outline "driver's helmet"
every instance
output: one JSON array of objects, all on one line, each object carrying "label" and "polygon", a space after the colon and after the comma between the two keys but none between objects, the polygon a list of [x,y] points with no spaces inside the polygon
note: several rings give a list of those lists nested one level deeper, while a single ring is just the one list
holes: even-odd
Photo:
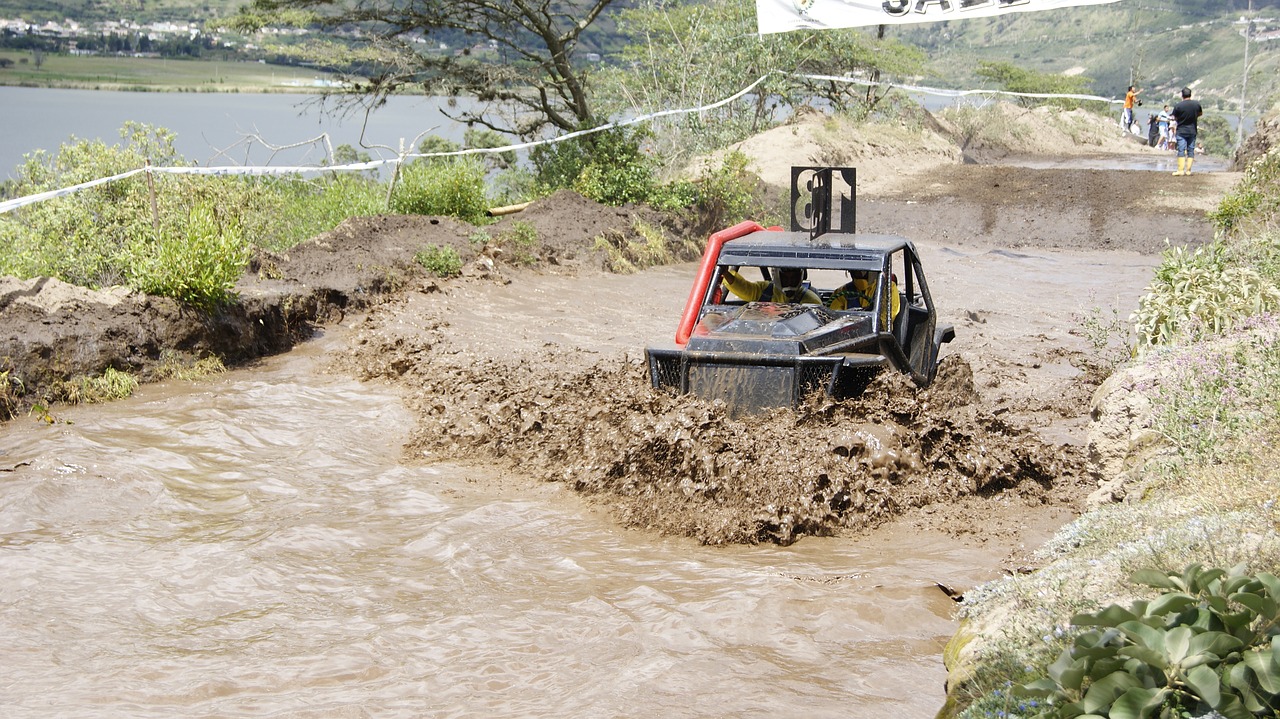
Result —
[{"label": "driver's helmet", "polygon": [[802,268],[786,267],[774,267],[770,269],[770,276],[779,288],[784,292],[790,295],[800,290],[803,284],[805,276],[805,272]]}]

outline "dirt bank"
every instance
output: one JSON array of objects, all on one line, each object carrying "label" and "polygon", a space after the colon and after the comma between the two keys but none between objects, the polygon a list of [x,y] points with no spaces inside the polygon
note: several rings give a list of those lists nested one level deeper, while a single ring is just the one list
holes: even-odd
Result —
[{"label": "dirt bank", "polygon": [[[1045,520],[1061,524],[1095,485],[1086,465],[1083,430],[1090,395],[1106,371],[1073,314],[1094,305],[1127,312],[1164,243],[1196,245],[1212,237],[1200,208],[1232,181],[1218,172],[1177,180],[1158,172],[961,165],[960,152],[909,153],[889,172],[893,148],[881,137],[874,157],[865,153],[868,190],[859,195],[859,230],[905,234],[920,242],[944,316],[959,329],[934,387],[921,393],[891,375],[861,399],[837,403],[818,399],[798,411],[733,422],[717,406],[650,390],[641,359],[645,344],[668,337],[686,296],[691,269],[686,265],[627,275],[608,274],[598,237],[639,242],[636,219],[666,229],[670,248],[688,247],[680,225],[636,208],[606,208],[564,192],[484,230],[497,239],[521,221],[537,228],[536,244],[475,246],[475,227],[439,218],[382,217],[354,220],[283,255],[260,257],[238,287],[244,302],[215,318],[197,316],[167,301],[123,293],[93,293],[48,282],[0,284],[1,349],[10,378],[22,378],[28,397],[66,378],[114,367],[148,377],[167,354],[184,362],[212,352],[234,363],[282,349],[325,324],[351,329],[351,349],[335,360],[335,369],[399,386],[418,419],[405,460],[425,463],[442,459],[510,467],[510,481],[564,481],[593,498],[626,525],[695,537],[706,542],[792,541],[801,535],[856,531],[904,514],[930,526],[1016,537]],[[411,258],[426,245],[455,246],[467,263],[463,277],[445,282],[428,278]],[[777,185],[786,174],[757,157],[762,178]],[[1053,284],[1065,266],[1076,286]],[[796,164],[811,160],[795,149]],[[1122,144],[1115,152],[1143,152]]]}]

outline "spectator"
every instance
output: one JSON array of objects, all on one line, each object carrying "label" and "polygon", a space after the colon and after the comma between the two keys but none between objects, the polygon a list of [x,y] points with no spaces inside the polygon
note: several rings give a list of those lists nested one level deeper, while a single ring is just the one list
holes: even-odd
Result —
[{"label": "spectator", "polygon": [[1172,111],[1172,118],[1177,125],[1176,136],[1176,143],[1178,163],[1178,170],[1172,173],[1176,176],[1186,176],[1191,174],[1195,154],[1198,118],[1202,116],[1203,110],[1199,102],[1191,99],[1191,89],[1184,87],[1181,92],[1182,101],[1175,105]]},{"label": "spectator", "polygon": [[1171,134],[1170,131],[1171,110],[1170,106],[1166,104],[1157,117],[1159,137],[1157,145],[1157,149],[1169,149],[1170,139]]},{"label": "spectator", "polygon": [[1121,123],[1122,129],[1125,134],[1130,133],[1134,120],[1134,110],[1135,104],[1140,104],[1136,97],[1141,91],[1131,84],[1127,91],[1124,102],[1124,108],[1122,112]]}]

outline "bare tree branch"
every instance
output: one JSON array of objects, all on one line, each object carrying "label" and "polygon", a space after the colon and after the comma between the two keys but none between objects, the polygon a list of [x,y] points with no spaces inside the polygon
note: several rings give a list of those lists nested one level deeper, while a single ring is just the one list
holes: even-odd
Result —
[{"label": "bare tree branch", "polygon": [[[416,86],[434,94],[473,96],[485,104],[481,109],[459,111],[457,120],[499,131],[530,135],[549,127],[569,131],[597,125],[587,83],[587,68],[573,60],[581,35],[611,4],[613,0],[356,0],[257,0],[241,17],[242,25],[249,28],[303,19],[328,32],[327,56],[315,58],[364,78],[353,85],[355,94],[380,102],[403,87]],[[447,53],[431,47],[431,39],[463,36],[473,45]],[[517,106],[536,117],[517,122],[494,110],[495,105]]]}]

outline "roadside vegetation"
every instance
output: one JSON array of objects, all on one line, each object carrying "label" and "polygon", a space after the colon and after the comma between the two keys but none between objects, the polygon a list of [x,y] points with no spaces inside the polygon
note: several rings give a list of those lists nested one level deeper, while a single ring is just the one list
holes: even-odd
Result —
[{"label": "roadside vegetation", "polygon": [[1280,426],[1280,151],[1274,148],[1250,167],[1241,183],[1210,215],[1219,229],[1215,242],[1194,252],[1170,249],[1133,318],[1134,356],[1100,389],[1100,406],[1115,396],[1133,416],[1125,431],[1118,476],[1100,476],[1104,492],[1094,508],[1063,529],[1038,552],[1041,569],[981,586],[965,595],[961,630],[949,645],[950,695],[943,716],[1024,718],[1089,716],[1119,719],[1209,717],[1272,717],[1280,713],[1280,528],[1280,451],[1274,441]]}]

